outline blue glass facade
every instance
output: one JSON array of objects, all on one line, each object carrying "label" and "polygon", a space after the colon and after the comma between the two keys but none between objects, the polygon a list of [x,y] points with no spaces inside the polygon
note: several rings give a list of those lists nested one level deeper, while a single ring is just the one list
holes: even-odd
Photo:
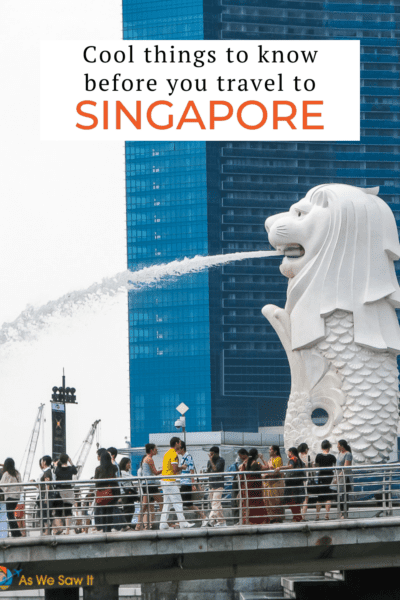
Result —
[{"label": "blue glass facade", "polygon": [[[171,431],[177,416],[175,407],[183,401],[191,408],[187,418],[188,424],[192,429],[211,430],[210,338],[209,333],[209,287],[207,272],[187,276],[137,292],[129,294],[129,310],[131,421],[131,431],[136,446],[148,442],[148,432]],[[204,143],[126,143],[126,171],[128,266],[133,269],[157,263],[165,263],[180,257],[208,254],[207,229],[206,147]]]},{"label": "blue glass facade", "polygon": [[[332,181],[365,187],[380,185],[380,197],[388,202],[400,224],[400,184],[398,179],[400,151],[399,124],[400,87],[399,74],[399,24],[400,0],[336,2],[281,0],[212,0],[166,3],[168,15],[157,9],[158,2],[147,3],[124,0],[124,35],[126,39],[361,39],[361,141],[332,143],[242,142],[195,144],[175,144],[173,150],[196,164],[196,174],[202,182],[202,214],[197,221],[196,235],[190,235],[182,246],[173,249],[174,239],[165,238],[163,261],[187,255],[261,249],[267,247],[263,223],[268,215],[285,210],[315,185]],[[209,352],[202,363],[205,374],[206,423],[188,422],[191,430],[215,429],[251,431],[262,425],[279,425],[283,422],[290,385],[290,379],[286,356],[275,333],[259,312],[266,302],[284,306],[287,282],[278,271],[276,259],[258,259],[229,265],[192,280],[191,285],[204,293],[200,305],[205,309],[192,331],[191,343],[209,344]],[[171,430],[172,421],[164,420],[158,429],[145,415],[142,429],[136,429],[136,396],[143,396],[144,406],[155,401],[147,393],[154,372],[167,373],[169,368],[164,355],[145,359],[150,371],[144,371],[144,360],[137,360],[132,347],[136,334],[131,330],[132,443],[139,443],[138,433]],[[127,142],[128,251],[130,268],[157,260],[151,249],[162,246],[153,239],[140,242],[129,229],[129,214],[138,211],[131,171],[144,168],[134,149],[147,145]],[[161,186],[166,186],[160,197],[178,196],[183,186],[192,193],[194,171],[180,163],[172,167],[167,154],[158,157]],[[145,313],[151,301],[153,290],[130,298],[130,320],[141,301]],[[182,195],[175,205],[174,223],[185,219],[188,202]],[[149,189],[140,196],[150,202],[146,210],[152,211],[151,176],[150,172]],[[179,374],[170,389],[188,404],[180,391]],[[154,386],[163,394],[164,382],[161,374]],[[176,364],[187,359],[184,342],[182,355],[176,356]],[[160,298],[170,293],[170,288],[157,289]],[[160,403],[148,409],[153,417]],[[205,326],[198,339],[197,325]],[[137,334],[144,335],[145,328],[140,326]],[[202,160],[196,163],[201,149]],[[140,252],[150,252],[145,258]]]},{"label": "blue glass facade", "polygon": [[177,40],[186,39],[204,39],[203,0],[150,0],[123,0],[123,38],[131,40],[150,40],[173,39]]}]

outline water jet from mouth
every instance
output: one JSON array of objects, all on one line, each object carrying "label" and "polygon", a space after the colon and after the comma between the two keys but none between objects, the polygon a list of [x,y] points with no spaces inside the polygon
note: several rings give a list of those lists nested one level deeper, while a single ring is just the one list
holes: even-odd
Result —
[{"label": "water jet from mouth", "polygon": [[281,251],[253,251],[211,256],[197,256],[162,264],[158,264],[135,271],[127,270],[118,274],[114,277],[104,279],[99,283],[95,283],[83,290],[74,291],[65,295],[38,308],[28,306],[12,323],[4,323],[0,330],[0,346],[15,342],[28,341],[36,339],[41,331],[47,328],[61,317],[71,317],[81,308],[95,308],[101,303],[119,293],[129,290],[139,290],[164,281],[166,282],[183,275],[187,275],[196,273],[231,262],[255,258],[263,258],[282,255]]}]

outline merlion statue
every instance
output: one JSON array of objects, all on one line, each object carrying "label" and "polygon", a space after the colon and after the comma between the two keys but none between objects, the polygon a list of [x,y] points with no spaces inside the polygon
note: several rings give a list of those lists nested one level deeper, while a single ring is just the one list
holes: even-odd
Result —
[{"label": "merlion statue", "polygon": [[[271,245],[285,254],[279,271],[289,279],[285,310],[269,304],[261,310],[278,334],[288,356],[291,372],[292,384],[284,429],[285,447],[291,447],[305,441],[317,453],[322,439],[328,438],[334,445],[341,437],[350,442],[356,463],[374,463],[386,461],[397,439],[398,411],[398,374],[396,357],[400,352],[400,330],[395,310],[400,304],[400,291],[393,263],[400,258],[400,247],[394,215],[386,203],[376,196],[380,188],[363,189],[341,184],[325,184],[311,189],[303,199],[292,205],[289,211],[269,217],[265,224]],[[328,421],[322,426],[315,425],[310,416],[316,408],[324,408],[328,414]]]}]

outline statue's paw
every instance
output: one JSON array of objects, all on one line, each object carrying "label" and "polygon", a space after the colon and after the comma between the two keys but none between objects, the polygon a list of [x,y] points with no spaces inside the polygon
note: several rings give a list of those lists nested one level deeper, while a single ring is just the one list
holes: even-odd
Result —
[{"label": "statue's paw", "polygon": [[274,305],[270,304],[263,307],[262,313],[277,331],[278,335],[280,335],[279,330],[283,328],[285,330],[286,334],[290,339],[290,316],[288,312],[284,309]]},{"label": "statue's paw", "polygon": [[270,320],[276,317],[277,317],[277,312],[285,310],[275,305],[269,304],[263,307],[261,312],[266,319]]},{"label": "statue's paw", "polygon": [[288,356],[292,353],[290,337],[290,316],[286,310],[274,305],[270,304],[263,307],[262,312],[264,316],[270,323],[278,335]]}]

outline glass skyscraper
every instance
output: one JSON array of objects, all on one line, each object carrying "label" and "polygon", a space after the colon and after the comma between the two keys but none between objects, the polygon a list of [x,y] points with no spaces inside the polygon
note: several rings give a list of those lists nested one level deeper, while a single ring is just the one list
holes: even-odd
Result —
[{"label": "glass skyscraper", "polygon": [[[380,196],[390,204],[400,224],[399,139],[399,24],[400,0],[358,0],[353,2],[277,0],[180,0],[161,1],[123,0],[124,39],[165,39],[290,40],[359,39],[361,43],[361,142],[178,142],[127,142],[126,147],[126,178],[129,269],[191,256],[268,248],[264,222],[269,215],[286,210],[312,187],[329,181],[365,187],[380,186]],[[174,408],[182,401],[190,407],[186,423],[189,430],[257,431],[258,426],[283,424],[290,387],[290,376],[286,356],[274,331],[259,311],[267,302],[284,306],[288,281],[279,274],[277,258],[240,261],[205,273],[188,276],[155,287],[130,294],[129,303],[132,445],[140,445],[148,441],[148,432],[172,431],[177,414]]]}]

